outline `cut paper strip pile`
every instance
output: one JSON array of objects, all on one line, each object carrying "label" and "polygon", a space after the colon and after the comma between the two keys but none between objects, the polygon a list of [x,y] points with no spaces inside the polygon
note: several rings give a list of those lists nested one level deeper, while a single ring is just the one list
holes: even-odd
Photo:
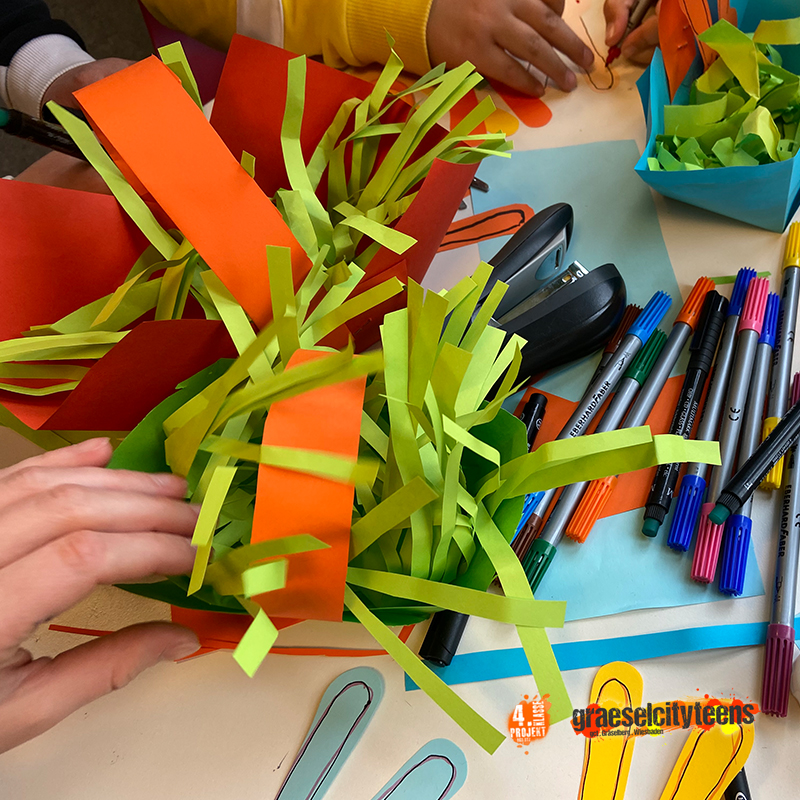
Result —
[{"label": "cut paper strip pile", "polygon": [[[800,201],[800,163],[794,157],[800,147],[800,76],[800,19],[780,19],[788,11],[782,0],[763,0],[742,18],[754,28],[738,30],[728,16],[709,26],[688,24],[702,15],[693,15],[687,23],[683,16],[690,4],[666,3],[660,22],[665,51],[657,50],[650,67],[638,84],[648,122],[648,142],[635,170],[644,181],[664,195],[770,230],[783,231]],[[696,47],[702,57],[691,61]]]},{"label": "cut paper strip pile", "polygon": [[[144,237],[143,241],[111,205],[101,206],[124,243],[96,253],[112,263],[114,278],[86,286],[68,303],[50,288],[40,306],[26,285],[16,286],[28,309],[0,341],[0,362],[9,378],[0,400],[21,418],[35,410],[41,383],[59,400],[56,415],[83,391],[80,408],[100,409],[119,395],[105,389],[126,367],[117,354],[149,330],[208,330],[212,339],[190,360],[178,346],[164,364],[143,349],[127,359],[129,373],[118,380],[130,394],[147,393],[147,404],[128,405],[124,428],[133,428],[116,451],[112,466],[186,475],[192,502],[203,504],[192,540],[197,554],[192,574],[127,589],[192,609],[252,616],[233,657],[252,676],[274,644],[279,629],[298,619],[358,620],[419,685],[490,753],[504,737],[436,677],[386,625],[410,624],[442,608],[515,625],[540,694],[550,696],[552,722],[569,717],[572,708],[544,628],[563,625],[564,602],[536,602],[510,544],[526,493],[673,461],[718,461],[717,444],[656,435],[643,427],[548,444],[527,455],[524,425],[501,408],[515,390],[524,341],[488,325],[507,287],[497,282],[479,306],[492,269],[486,264],[447,292],[426,294],[419,284],[482,157],[507,150],[503,135],[473,133],[493,108],[486,98],[449,133],[436,124],[480,79],[469,66],[447,73],[440,67],[419,80],[426,99],[411,104],[412,90],[388,92],[403,64],[394,56],[373,87],[263,44],[236,38],[221,81],[214,118],[220,136],[201,114],[189,69],[176,47],[162,53],[171,69],[153,57],[77,93],[95,132],[57,106],[53,109]],[[39,255],[33,286],[45,284],[67,265]],[[485,592],[496,573],[506,596]],[[47,242],[27,242],[19,250],[47,249]],[[19,268],[17,260],[5,259],[0,274]],[[85,237],[110,235],[89,227]],[[266,107],[263,84],[274,94]],[[381,348],[362,351],[379,339]]]}]

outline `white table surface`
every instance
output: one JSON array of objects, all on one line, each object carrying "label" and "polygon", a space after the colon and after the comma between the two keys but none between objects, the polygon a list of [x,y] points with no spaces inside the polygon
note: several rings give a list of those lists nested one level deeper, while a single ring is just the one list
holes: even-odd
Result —
[{"label": "white table surface", "polygon": [[[248,679],[225,651],[180,664],[162,664],[145,673],[126,688],[91,704],[42,736],[0,757],[0,797],[30,800],[127,800],[189,798],[200,800],[262,800],[275,795],[328,683],[345,669],[366,664],[383,672],[387,693],[369,729],[327,796],[332,800],[369,800],[418,747],[436,737],[450,738],[466,752],[470,774],[458,798],[575,798],[581,771],[584,740],[565,722],[554,726],[546,738],[523,751],[508,739],[492,757],[479,748],[423,692],[404,692],[403,673],[388,656],[356,659],[270,655],[254,679]],[[656,197],[663,235],[684,297],[698,275],[733,274],[741,265],[774,272],[772,290],[779,290],[783,237]],[[522,129],[514,136],[516,149],[543,148],[601,140],[634,139],[643,147],[645,128],[634,80],[641,71],[622,65],[615,90],[604,94],[593,91],[582,77],[574,94],[547,93],[554,119],[542,129]],[[666,657],[635,663],[644,678],[644,700],[656,702],[706,694],[760,700],[763,649],[752,647]],[[760,621],[769,617],[770,595],[680,608],[633,612],[569,624],[550,633],[551,642],[593,639],[711,624]],[[800,711],[793,698],[787,719],[757,717],[755,745],[746,767],[755,798],[795,797]],[[135,621],[168,618],[166,606],[102,587],[82,604],[58,618],[62,624],[113,630]],[[678,732],[637,741],[628,784],[628,798],[658,798],[687,734]],[[523,695],[537,692],[531,676],[459,686],[456,691],[498,728],[505,731],[508,715]],[[375,646],[358,626],[305,623],[282,633],[278,643]],[[519,646],[513,630],[499,624],[472,619],[460,651]],[[84,641],[83,637],[49,631],[44,625],[26,645],[37,655],[52,654]],[[35,453],[37,448],[6,430],[0,430],[0,466]],[[427,282],[437,289],[465,273],[469,267],[452,255],[436,263]],[[563,673],[574,706],[585,707],[595,669]],[[773,583],[774,545],[765,536],[756,536],[756,548],[765,586]],[[753,514],[775,531],[774,503],[759,495]],[[567,16],[577,27],[576,14],[600,0],[568,3]],[[419,644],[424,631],[416,629],[410,644]]]}]

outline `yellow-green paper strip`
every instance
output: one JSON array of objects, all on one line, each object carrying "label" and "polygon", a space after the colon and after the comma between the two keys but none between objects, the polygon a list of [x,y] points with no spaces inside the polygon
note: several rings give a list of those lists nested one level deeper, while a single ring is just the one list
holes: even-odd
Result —
[{"label": "yellow-green paper strip", "polygon": [[558,601],[539,601],[517,597],[506,597],[476,590],[418,578],[400,574],[350,567],[347,573],[347,583],[395,597],[399,597],[473,616],[477,616],[509,624],[533,627],[563,627],[566,603]]},{"label": "yellow-green paper strip", "polygon": [[505,738],[502,733],[493,727],[475,711],[436,675],[367,608],[349,586],[345,586],[344,600],[347,607],[367,630],[418,686],[430,696],[459,726],[490,754],[495,752]]},{"label": "yellow-green paper strip", "polygon": [[197,547],[197,551],[188,589],[186,594],[190,595],[198,591],[202,586],[209,557],[216,523],[236,471],[236,467],[222,466],[216,469],[211,479],[196,525],[191,543]]},{"label": "yellow-green paper strip", "polygon": [[260,608],[255,617],[237,646],[233,653],[233,657],[248,677],[253,677],[258,668],[268,653],[278,636],[278,631],[265,612]]}]

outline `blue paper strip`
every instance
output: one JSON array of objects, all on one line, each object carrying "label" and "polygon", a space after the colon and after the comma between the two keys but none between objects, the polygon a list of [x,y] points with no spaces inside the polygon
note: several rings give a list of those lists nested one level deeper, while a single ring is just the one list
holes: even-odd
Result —
[{"label": "blue paper strip", "polygon": [[[690,628],[624,637],[552,644],[552,648],[560,670],[569,670],[598,667],[614,661],[630,662],[684,653],[725,648],[764,645],[769,622],[759,622]],[[513,648],[456,655],[449,667],[439,668],[428,665],[446,684],[451,685],[530,675],[530,669],[522,648]],[[419,688],[406,674],[404,687],[409,691]],[[795,631],[800,627],[800,614],[795,619]]]}]

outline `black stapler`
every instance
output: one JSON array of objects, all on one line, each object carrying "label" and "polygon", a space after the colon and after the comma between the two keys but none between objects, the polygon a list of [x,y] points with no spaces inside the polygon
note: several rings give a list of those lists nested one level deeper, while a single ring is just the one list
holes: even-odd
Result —
[{"label": "black stapler", "polygon": [[521,380],[595,352],[607,343],[621,319],[626,303],[626,289],[624,281],[614,265],[609,263],[591,270],[567,258],[574,220],[572,207],[564,202],[543,209],[522,226],[489,262],[495,269],[481,296],[481,303],[488,296],[495,282],[501,281],[510,286],[493,316],[492,324],[511,334],[518,334],[528,342],[522,353]]}]

